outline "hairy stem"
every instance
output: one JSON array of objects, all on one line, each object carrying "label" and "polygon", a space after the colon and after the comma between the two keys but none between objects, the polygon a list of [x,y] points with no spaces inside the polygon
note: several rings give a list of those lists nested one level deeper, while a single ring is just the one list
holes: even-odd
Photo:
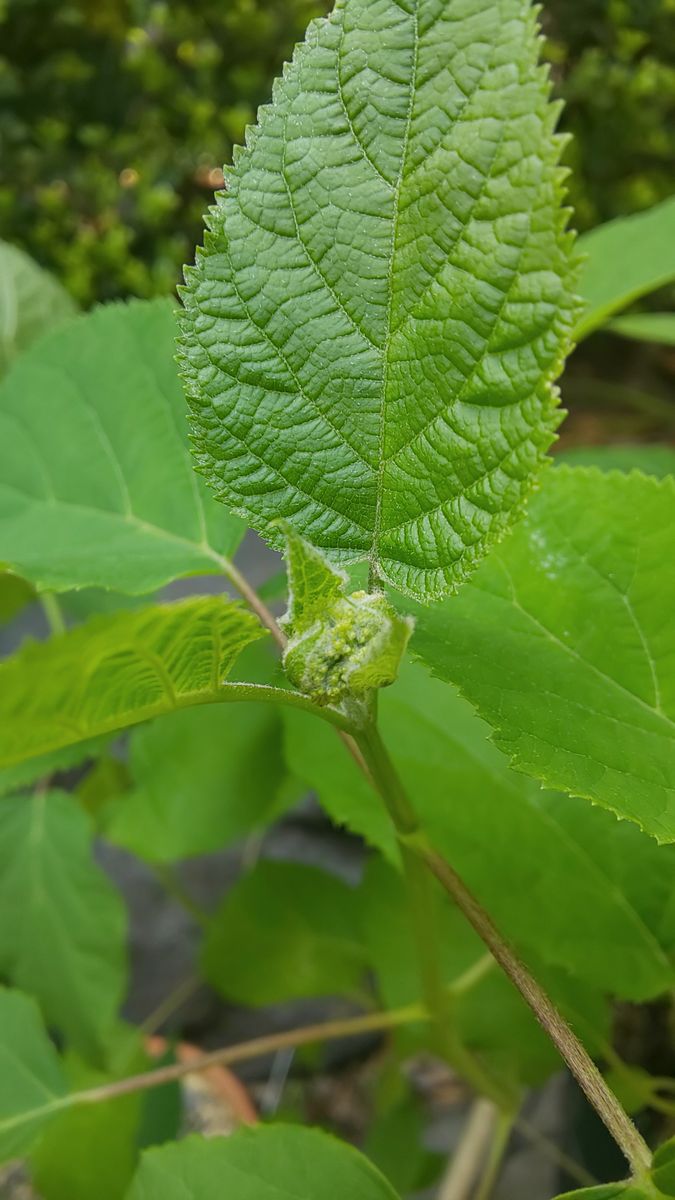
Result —
[{"label": "hairy stem", "polygon": [[263,625],[268,629],[279,648],[284,652],[287,642],[286,637],[273,614],[246,578],[232,562],[223,560],[224,564],[223,571],[227,577],[251,610],[257,615]]},{"label": "hairy stem", "polygon": [[494,923],[448,862],[427,843],[420,829],[412,806],[376,728],[371,725],[357,736],[374,781],[390,814],[402,844],[420,855],[484,942],[499,965],[518,990],[556,1047],[588,1099],[621,1149],[636,1176],[649,1169],[651,1158],[649,1148],[609,1087],[590,1056],[543,989],[536,981],[495,927]]}]

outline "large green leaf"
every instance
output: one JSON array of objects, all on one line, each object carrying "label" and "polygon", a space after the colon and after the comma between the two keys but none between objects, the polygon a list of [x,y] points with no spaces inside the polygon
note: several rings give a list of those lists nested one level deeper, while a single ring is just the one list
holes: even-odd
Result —
[{"label": "large green leaf", "polygon": [[0,1163],[19,1156],[30,1149],[41,1129],[63,1104],[67,1086],[56,1052],[43,1027],[36,1003],[33,999],[18,992],[0,988]]},{"label": "large green leaf", "polygon": [[[379,697],[382,731],[427,832],[520,949],[550,966],[570,971],[595,988],[635,1000],[657,995],[673,986],[673,907],[667,908],[667,878],[672,879],[675,851],[659,846],[633,826],[620,827],[610,814],[597,809],[591,830],[583,818],[585,802],[541,792],[530,780],[510,770],[503,755],[488,740],[488,729],[451,687],[429,677],[420,666],[407,665],[399,683]],[[330,814],[381,847],[396,861],[391,828],[381,803],[328,729],[311,729],[304,714],[285,713],[289,728],[294,730],[289,743],[291,768],[316,790]]]},{"label": "large green leaf", "polygon": [[328,19],[313,24],[230,172],[209,219],[204,249],[187,275],[183,332],[184,367],[199,463],[219,496],[279,545],[273,522],[282,515],[315,545],[347,560],[369,559],[374,572],[404,591],[426,597],[452,592],[517,514],[558,422],[552,381],[560,368],[575,310],[570,291],[572,237],[565,233],[555,107],[549,105],[547,73],[539,64],[535,14],[529,0],[405,0],[342,0]]},{"label": "large green leaf", "polygon": [[0,374],[4,374],[13,359],[43,333],[63,322],[76,311],[74,302],[58,281],[21,250],[5,242],[0,242]]},{"label": "large green leaf", "polygon": [[642,296],[675,279],[675,196],[645,212],[619,218],[597,228],[579,238],[579,250],[587,256],[580,279],[580,291],[586,306],[576,328],[576,336],[581,339],[607,322],[610,317]]},{"label": "large green leaf", "polygon": [[85,1052],[95,1053],[110,1029],[123,998],[126,984],[126,913],[120,896],[93,860],[89,819],[76,802],[64,793],[55,791],[0,799],[0,975],[38,999],[46,1019]]},{"label": "large green leaf", "polygon": [[44,338],[18,361],[0,388],[0,559],[39,587],[59,590],[92,585],[130,593],[146,593],[182,575],[222,571],[241,537],[241,522],[216,503],[194,473],[189,455],[184,402],[173,359],[174,320],[169,301],[110,305],[83,316]]},{"label": "large green leaf", "polygon": [[675,569],[675,481],[562,467],[550,473],[525,522],[493,555],[459,597],[432,610],[420,610],[413,649],[438,676],[456,683],[495,731],[495,739],[514,765],[548,785],[594,801],[631,820],[661,841],[675,841]]},{"label": "large green leaf", "polygon": [[285,786],[286,776],[281,746],[281,722],[278,712],[269,705],[248,704],[237,706],[216,706],[173,713],[139,728],[130,739],[130,767],[135,785],[111,804],[103,816],[104,837],[151,862],[163,863],[214,851],[274,819],[293,798],[293,793]]},{"label": "large green leaf", "polygon": [[316,868],[286,862],[261,861],[251,873],[244,876],[225,897],[208,930],[201,959],[204,976],[229,999],[248,1005],[267,1005],[281,1000],[356,992],[364,969],[364,956],[356,934],[358,896],[348,885]]},{"label": "large green leaf", "polygon": [[146,1153],[127,1200],[222,1200],[228,1196],[235,1200],[338,1200],[398,1200],[395,1192],[373,1165],[353,1148],[320,1131],[294,1126],[276,1125],[243,1130],[226,1139],[204,1139],[194,1137],[180,1143]]},{"label": "large green leaf", "polygon": [[26,643],[16,655],[0,665],[0,768],[179,709],[218,700],[222,683],[242,649],[263,634],[260,624],[238,604],[218,597],[193,599],[169,606],[145,608],[97,618],[45,643]]}]

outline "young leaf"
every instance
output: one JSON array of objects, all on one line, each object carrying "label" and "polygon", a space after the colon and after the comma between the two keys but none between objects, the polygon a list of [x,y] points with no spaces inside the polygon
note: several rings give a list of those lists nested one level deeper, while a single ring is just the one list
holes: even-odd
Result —
[{"label": "young leaf", "polygon": [[675,279],[675,196],[644,212],[616,219],[593,230],[579,239],[579,251],[587,256],[582,271],[579,287],[585,307],[576,329],[576,336],[579,340],[607,322],[608,318],[640,297]]},{"label": "young leaf", "polygon": [[550,474],[525,523],[492,556],[461,596],[432,610],[420,609],[414,650],[437,676],[455,682],[495,730],[495,739],[517,769],[529,773],[547,785],[586,798],[636,822],[660,841],[675,841],[675,625],[671,619],[675,603],[675,523],[675,481],[561,467]]},{"label": "young leaf", "polygon": [[25,1154],[31,1147],[42,1129],[63,1104],[67,1086],[56,1052],[45,1031],[35,1001],[17,991],[0,988],[0,1163]]},{"label": "young leaf", "polygon": [[369,691],[390,685],[395,681],[401,660],[413,629],[412,619],[399,615],[382,592],[348,591],[348,577],[330,568],[322,553],[288,528],[286,542],[289,582],[289,610],[284,622],[290,636],[284,655],[284,666],[288,679],[301,691],[311,696],[320,704],[338,703],[351,697],[365,696]]},{"label": "young leaf", "polygon": [[92,858],[92,837],[89,821],[79,805],[66,793],[54,792],[0,799],[0,975],[38,999],[47,1023],[56,1027],[85,1054],[96,1055],[113,1022],[124,995],[126,983],[126,914],[121,898]]},{"label": "young leaf", "polygon": [[214,502],[207,489],[194,475],[189,452],[183,399],[173,360],[175,323],[169,301],[154,301],[102,307],[54,332],[21,357],[0,387],[0,560],[43,589],[65,590],[91,585],[136,594],[147,593],[180,576],[223,571],[243,532],[240,521]]},{"label": "young leaf", "polygon": [[145,608],[97,618],[45,643],[26,643],[18,653],[0,665],[0,768],[186,707],[218,700],[222,683],[242,649],[263,635],[262,626],[239,605],[220,597],[193,599],[169,606]]},{"label": "young leaf", "polygon": [[[628,827],[620,827],[610,814],[597,809],[591,831],[581,816],[585,802],[542,793],[532,782],[508,769],[507,761],[487,739],[488,729],[449,686],[431,678],[420,667],[407,664],[397,685],[380,696],[381,729],[430,839],[448,857],[488,910],[498,912],[500,928],[526,956],[532,954],[548,966],[565,969],[595,988],[635,1001],[658,995],[672,986],[673,912],[667,908],[667,894],[657,890],[673,871],[673,852],[632,828],[630,843],[624,843]],[[384,849],[395,862],[395,845],[382,804],[328,729],[310,727],[306,715],[288,712],[283,716],[292,732],[289,766],[315,790],[331,815]],[[626,860],[632,863],[630,886],[626,886]]]},{"label": "young leaf", "polygon": [[355,1149],[320,1131],[296,1126],[273,1125],[241,1130],[229,1138],[204,1139],[195,1137],[145,1154],[127,1200],[221,1200],[230,1194],[234,1200],[332,1200],[399,1200],[395,1192],[373,1165]]},{"label": "young leaf", "polygon": [[76,312],[76,305],[58,281],[21,250],[5,242],[0,242],[0,276],[2,283],[0,294],[0,375],[4,374],[13,359],[48,329],[56,327]]},{"label": "young leaf", "polygon": [[104,838],[150,862],[165,863],[214,851],[274,819],[294,798],[292,791],[284,786],[287,779],[281,746],[281,721],[278,712],[269,705],[244,704],[201,708],[172,713],[135,731],[130,742],[130,767],[135,785],[108,806],[102,817]]},{"label": "young leaf", "polygon": [[272,522],[283,516],[315,545],[344,560],[370,560],[372,574],[425,599],[454,590],[518,514],[558,422],[552,381],[560,370],[575,310],[571,295],[571,236],[565,233],[555,107],[549,105],[547,73],[539,64],[535,13],[528,0],[466,0],[459,9],[448,1],[340,0],[330,18],[314,23],[276,88],[209,217],[205,246],[187,277],[182,348],[198,461],[216,493],[274,543],[282,541]]},{"label": "young leaf", "polygon": [[227,998],[246,1005],[260,1006],[294,998],[355,993],[364,970],[363,952],[357,937],[357,894],[341,881],[313,867],[283,862],[262,861],[227,894],[208,931],[202,955],[203,974]]}]

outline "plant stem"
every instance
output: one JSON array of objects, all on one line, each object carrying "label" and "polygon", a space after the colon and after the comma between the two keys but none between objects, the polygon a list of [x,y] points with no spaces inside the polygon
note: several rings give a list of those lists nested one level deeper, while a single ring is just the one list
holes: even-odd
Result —
[{"label": "plant stem", "polygon": [[55,595],[50,592],[44,592],[39,595],[40,603],[48,625],[49,630],[52,635],[59,635],[66,632],[66,624],[60,604]]},{"label": "plant stem", "polygon": [[423,1005],[414,1004],[404,1008],[322,1023],[256,1038],[246,1042],[209,1052],[189,1062],[179,1062],[73,1094],[68,1099],[69,1104],[77,1105],[103,1102],[122,1095],[147,1090],[176,1081],[189,1074],[203,1071],[211,1067],[231,1065],[276,1052],[287,1047],[295,1047],[343,1037],[354,1036],[370,1032],[383,1032],[411,1022],[429,1020]]},{"label": "plant stem", "polygon": [[[419,854],[401,841],[401,850],[416,952],[424,998],[435,1025],[439,1048],[449,1063],[479,1092],[489,1097],[501,1108],[512,1108],[512,1097],[507,1097],[457,1035],[452,1002],[443,981],[438,945],[437,911],[429,874]],[[412,834],[417,826],[417,820],[374,724],[370,723],[359,733],[356,739],[375,786],[380,782],[387,792],[388,801],[397,814],[393,818],[397,828]]]},{"label": "plant stem", "polygon": [[239,570],[234,563],[228,560],[223,560],[223,569],[224,573],[252,611],[257,615],[261,622],[268,630],[282,652],[286,649],[287,640],[275,617],[253,587]]},{"label": "plant stem", "polygon": [[498,1110],[492,1102],[480,1096],[473,1104],[446,1173],[440,1186],[437,1200],[467,1200],[485,1157],[488,1143],[493,1134],[498,1116]]},{"label": "plant stem", "polygon": [[491,1195],[498,1180],[509,1142],[514,1123],[513,1115],[502,1113],[498,1115],[496,1126],[494,1130],[487,1162],[473,1200],[490,1200]]},{"label": "plant stem", "polygon": [[637,1129],[618,1101],[590,1056],[549,998],[498,931],[491,919],[448,862],[427,843],[417,821],[414,811],[376,727],[372,724],[358,734],[358,740],[378,790],[389,812],[402,844],[420,855],[488,948],[499,965],[518,990],[556,1047],[585,1094],[627,1159],[634,1174],[639,1175],[648,1170],[651,1163],[651,1153]]},{"label": "plant stem", "polygon": [[211,915],[196,902],[184,886],[175,869],[164,863],[151,864],[152,872],[166,893],[203,929],[207,928],[211,922]]}]

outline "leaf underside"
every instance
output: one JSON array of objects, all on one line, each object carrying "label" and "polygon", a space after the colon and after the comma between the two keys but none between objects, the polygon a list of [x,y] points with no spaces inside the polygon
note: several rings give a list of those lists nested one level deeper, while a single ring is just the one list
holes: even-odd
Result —
[{"label": "leaf underside", "polygon": [[553,381],[561,366],[575,310],[570,293],[572,237],[566,234],[555,122],[545,69],[538,65],[535,13],[528,0],[342,0],[328,19],[313,23],[227,176],[227,188],[211,211],[204,249],[185,278],[182,350],[198,463],[218,495],[275,544],[282,538],[271,522],[282,516],[315,545],[346,561],[369,559],[373,573],[405,592],[428,598],[454,590],[517,514],[558,422]]},{"label": "leaf underside", "polygon": [[194,599],[168,606],[145,608],[96,618],[66,634],[44,643],[30,643],[0,666],[0,768],[170,712],[218,699],[221,683],[246,645],[264,635],[260,624],[238,604],[219,597]]}]

